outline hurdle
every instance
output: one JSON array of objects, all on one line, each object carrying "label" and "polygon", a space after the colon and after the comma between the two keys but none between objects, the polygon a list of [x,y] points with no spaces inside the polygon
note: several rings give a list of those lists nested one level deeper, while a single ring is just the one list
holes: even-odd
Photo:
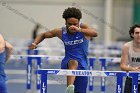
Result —
[{"label": "hurdle", "polygon": [[39,69],[41,70],[37,70],[38,74],[41,74],[41,86],[40,93],[47,93],[47,75],[49,74],[58,75],[62,75],[67,76],[65,75],[74,76],[89,76],[104,77],[115,76],[117,77],[116,92],[117,93],[123,93],[123,77],[126,77],[127,75],[131,77],[132,77],[132,93],[138,93],[138,77],[140,73],[140,72],[131,72],[127,73],[124,71],[99,71],[83,70],[70,70],[54,69]]},{"label": "hurdle", "polygon": [[116,93],[122,93],[122,86],[123,82],[121,81],[123,81],[123,77],[126,76],[126,72],[122,71],[98,71],[84,70],[68,70],[54,69],[41,69],[36,71],[40,74],[41,74],[41,86],[40,93],[47,93],[47,75],[49,74],[58,75],[62,75],[67,76],[65,75],[74,76],[93,76],[91,77],[95,76],[102,77],[113,76],[117,76],[117,82]]},{"label": "hurdle", "polygon": [[[34,56],[39,54],[39,50],[44,50],[44,48],[38,48],[40,49],[30,50],[28,49],[26,50],[28,55],[32,55],[30,56],[21,55],[20,57],[27,57],[27,61],[26,74],[26,83],[27,81],[26,86],[27,91],[31,90],[31,88],[34,92],[34,89],[30,87],[32,87],[32,78],[36,78],[35,82],[36,80],[36,85],[33,83],[34,86],[36,86],[37,92],[40,88],[40,79],[41,81],[40,76],[38,73],[35,73],[35,69],[36,70],[41,68],[41,57],[39,56]],[[35,64],[34,68],[33,69],[33,64]],[[34,73],[36,74],[32,74],[32,72]],[[44,57],[48,58],[47,56]],[[45,56],[41,56],[43,57]]]},{"label": "hurdle", "polygon": [[[63,59],[63,56],[54,56],[40,55],[11,55],[11,59],[15,59],[13,58],[20,59],[27,59],[26,74],[26,86],[27,92],[32,89],[34,91],[33,87],[31,86],[35,86],[37,91],[41,90],[40,89],[40,82],[41,78],[40,80],[40,74],[37,73],[36,70],[41,68],[41,62],[42,58],[45,58],[47,60],[55,60],[53,59],[58,60]],[[32,83],[32,78],[35,78],[36,84],[34,85]],[[31,54],[34,53],[38,53],[35,51],[27,51],[30,52]],[[34,64],[34,69],[33,67]],[[33,73],[35,74],[32,74]]]},{"label": "hurdle", "polygon": [[[97,58],[93,57],[89,57],[89,68],[90,70],[94,70],[94,65],[96,61],[100,61],[98,62],[101,63],[101,71],[105,71],[107,68],[106,63],[109,62],[113,62],[117,61],[120,62],[120,58],[106,57],[101,57]],[[89,84],[88,89],[90,92],[94,91],[94,77],[90,76],[89,79]],[[104,93],[106,88],[106,83],[105,85],[106,81],[106,77],[101,77],[101,89],[100,89],[102,93]]]}]

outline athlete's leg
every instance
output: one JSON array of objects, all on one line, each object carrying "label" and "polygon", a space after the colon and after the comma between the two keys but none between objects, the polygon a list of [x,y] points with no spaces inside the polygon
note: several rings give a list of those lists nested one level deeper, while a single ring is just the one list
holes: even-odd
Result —
[{"label": "athlete's leg", "polygon": [[132,89],[132,79],[128,77],[126,77],[125,85],[124,89],[124,93],[131,93]]},{"label": "athlete's leg", "polygon": [[[79,63],[75,60],[70,60],[68,63],[68,69],[71,70],[77,70],[78,64]],[[67,76],[67,86],[72,85],[74,84],[75,76]]]},{"label": "athlete's leg", "polygon": [[[67,76],[67,86],[66,93],[74,93],[74,91],[75,85],[74,87],[75,76]],[[79,63],[75,60],[69,60],[68,65],[68,69],[71,70],[77,70],[78,64]]]}]

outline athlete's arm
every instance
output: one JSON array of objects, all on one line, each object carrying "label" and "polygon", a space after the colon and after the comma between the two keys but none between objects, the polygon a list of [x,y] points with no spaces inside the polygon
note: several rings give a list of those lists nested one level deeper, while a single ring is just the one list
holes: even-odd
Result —
[{"label": "athlete's arm", "polygon": [[79,25],[81,26],[80,27],[74,26],[76,25],[71,25],[68,29],[76,32],[76,31],[84,33],[84,34],[87,39],[91,39],[91,37],[97,37],[98,34],[96,33],[98,32],[94,31],[96,30],[83,23]]},{"label": "athlete's arm", "polygon": [[82,23],[80,26],[80,31],[84,33],[86,35],[84,36],[97,37],[98,34],[97,33],[95,29],[90,27],[86,24]]},{"label": "athlete's arm", "polygon": [[129,52],[128,54],[129,47],[127,42],[126,44],[123,45],[121,59],[120,68],[124,71],[128,71],[126,72],[131,71],[140,71],[139,67],[136,67],[128,66],[128,56]]},{"label": "athlete's arm", "polygon": [[6,59],[7,61],[10,57],[13,47],[9,42],[5,41],[6,47],[5,45],[6,51]]},{"label": "athlete's arm", "polygon": [[29,49],[33,49],[37,48],[37,45],[45,39],[48,38],[58,37],[61,38],[61,29],[58,28],[50,31],[49,31],[41,33],[38,35],[37,36],[34,41],[29,47]]},{"label": "athlete's arm", "polygon": [[4,40],[2,35],[0,33],[0,52],[3,51],[3,50],[5,46]]}]

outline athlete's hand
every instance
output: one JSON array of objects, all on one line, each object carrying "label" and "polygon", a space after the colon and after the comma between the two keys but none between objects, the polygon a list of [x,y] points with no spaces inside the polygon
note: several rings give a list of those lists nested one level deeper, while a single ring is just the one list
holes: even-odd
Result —
[{"label": "athlete's hand", "polygon": [[32,50],[37,48],[37,45],[35,43],[31,43],[33,44],[29,45],[29,49]]},{"label": "athlete's hand", "polygon": [[138,67],[133,67],[133,71],[138,71],[139,73],[140,69],[140,66],[136,66]]},{"label": "athlete's hand", "polygon": [[73,25],[68,28],[68,29],[73,32],[81,32],[81,28],[80,28],[76,26]]},{"label": "athlete's hand", "polygon": [[140,66],[137,66],[137,70],[138,68],[140,72]]}]

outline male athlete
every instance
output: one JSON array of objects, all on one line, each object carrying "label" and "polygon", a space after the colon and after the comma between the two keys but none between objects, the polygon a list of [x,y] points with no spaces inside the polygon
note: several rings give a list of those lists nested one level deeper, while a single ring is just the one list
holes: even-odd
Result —
[{"label": "male athlete", "polygon": [[[130,36],[132,39],[132,41],[130,41],[124,44],[122,50],[121,62],[120,66],[122,70],[129,72],[130,71],[138,71],[139,73],[140,69],[140,24],[135,24],[137,25],[132,26],[129,31]],[[126,80],[125,84],[124,93],[133,93],[131,92],[132,88],[132,79],[131,77],[127,77]],[[140,81],[139,79],[138,92],[139,93],[140,93]]]},{"label": "male athlete", "polygon": [[[77,70],[87,70],[88,68],[87,56],[88,54],[88,47],[89,41],[92,37],[96,37],[97,36],[97,32],[93,29],[91,28],[87,25],[83,23],[80,23],[80,19],[82,18],[82,14],[80,10],[74,7],[70,7],[72,8],[66,8],[62,15],[65,20],[65,24],[66,26],[61,28],[57,28],[50,31],[45,32],[38,35],[34,41],[29,47],[30,49],[34,49],[37,48],[37,45],[46,38],[48,38],[57,37],[63,41],[65,48],[65,56],[63,60],[62,59],[61,67],[62,69]],[[66,93],[86,93],[86,91],[88,80],[87,76],[67,76],[67,86]]]}]

